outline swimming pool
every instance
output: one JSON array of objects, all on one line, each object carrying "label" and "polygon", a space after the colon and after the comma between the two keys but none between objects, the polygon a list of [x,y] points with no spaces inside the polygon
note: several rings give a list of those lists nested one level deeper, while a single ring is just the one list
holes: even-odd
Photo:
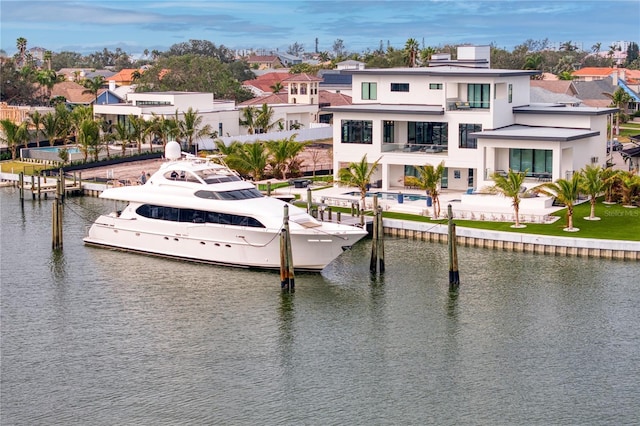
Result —
[{"label": "swimming pool", "polygon": [[47,152],[59,153],[62,150],[66,148],[69,154],[76,154],[81,153],[80,149],[78,147],[74,146],[55,146],[51,147],[31,148],[30,149],[34,151]]},{"label": "swimming pool", "polygon": [[[365,197],[372,197],[375,195],[377,195],[379,199],[398,200],[398,195],[402,194],[404,200],[408,201],[412,201],[427,200],[427,195],[411,194],[395,192],[383,192],[379,191],[377,192],[367,192]],[[354,191],[343,194],[345,195],[356,196],[360,196],[360,192]]]}]

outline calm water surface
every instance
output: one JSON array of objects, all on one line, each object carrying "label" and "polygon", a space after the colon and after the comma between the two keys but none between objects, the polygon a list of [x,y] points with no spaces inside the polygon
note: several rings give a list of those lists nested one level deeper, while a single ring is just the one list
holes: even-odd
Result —
[{"label": "calm water surface", "polygon": [[387,271],[382,279],[368,274],[369,241],[361,242],[319,274],[297,274],[295,295],[281,295],[278,274],[178,262],[82,246],[85,228],[101,212],[109,211],[110,203],[94,198],[71,198],[65,206],[64,252],[51,252],[51,201],[25,201],[23,209],[13,189],[0,188],[1,218],[1,354],[0,423],[4,425],[104,425],[227,424],[231,425],[512,424],[637,424],[640,420],[640,292],[638,263],[554,257],[460,248],[461,289],[457,298],[449,295],[446,245],[404,240],[386,239]]}]

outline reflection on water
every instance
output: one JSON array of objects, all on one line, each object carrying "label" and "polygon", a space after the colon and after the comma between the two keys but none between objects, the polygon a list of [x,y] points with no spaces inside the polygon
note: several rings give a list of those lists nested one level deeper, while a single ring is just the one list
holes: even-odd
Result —
[{"label": "reflection on water", "polygon": [[319,274],[296,274],[296,293],[282,294],[278,274],[179,262],[83,246],[81,240],[91,219],[113,207],[98,198],[76,198],[65,206],[64,250],[52,252],[50,228],[51,201],[25,201],[24,208],[8,189],[0,189],[1,218],[1,411],[4,424],[634,424],[640,399],[640,353],[638,263],[554,257],[468,248],[459,248],[461,287],[457,294],[448,292],[447,245],[389,238],[385,243],[386,271],[383,276],[369,274],[370,241],[359,243]]}]

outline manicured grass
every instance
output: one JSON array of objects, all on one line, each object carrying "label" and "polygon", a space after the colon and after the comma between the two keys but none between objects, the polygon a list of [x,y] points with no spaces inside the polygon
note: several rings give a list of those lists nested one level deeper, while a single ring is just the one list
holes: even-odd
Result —
[{"label": "manicured grass", "polygon": [[0,163],[0,168],[2,172],[7,173],[13,173],[17,174],[22,172],[26,175],[33,175],[37,174],[40,170],[45,169],[51,168],[51,166],[46,166],[41,164],[9,160]]}]

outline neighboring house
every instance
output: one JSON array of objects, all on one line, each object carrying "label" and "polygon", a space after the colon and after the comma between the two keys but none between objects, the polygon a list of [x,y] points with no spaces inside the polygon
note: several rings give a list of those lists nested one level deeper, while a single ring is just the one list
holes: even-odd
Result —
[{"label": "neighboring house", "polygon": [[583,105],[582,100],[574,96],[571,96],[567,94],[554,92],[541,87],[534,87],[532,84],[531,91],[531,103],[540,104],[556,105],[579,106]]},{"label": "neighboring house", "polygon": [[[481,57],[485,49],[477,52],[465,52],[463,67],[448,65],[424,68],[369,69],[349,71],[353,77],[353,97],[351,105],[326,107],[322,110],[333,114],[334,173],[351,162],[359,161],[366,154],[371,163],[380,157],[380,165],[371,181],[381,180],[382,189],[404,188],[404,177],[416,174],[415,166],[444,163],[446,168],[441,187],[462,190],[473,188],[479,189],[494,184],[490,177],[493,173],[511,169],[527,171],[530,186],[537,185],[539,181],[565,178],[589,164],[606,164],[607,118],[617,110],[613,108],[570,107],[562,104],[536,105],[531,102],[530,77],[540,71],[491,69],[486,67],[490,59]],[[475,62],[478,68],[470,67]]]},{"label": "neighboring house", "polygon": [[365,63],[360,61],[352,60],[347,60],[336,63],[336,70],[361,70],[365,69]]},{"label": "neighboring house", "polygon": [[266,69],[273,68],[279,68],[284,67],[277,55],[269,55],[263,56],[253,55],[248,57],[246,61],[250,68]]},{"label": "neighboring house", "polygon": [[63,75],[67,81],[81,81],[85,79],[91,79],[95,77],[100,76],[104,77],[105,81],[108,81],[110,77],[116,74],[115,72],[108,70],[95,70],[83,68],[62,68],[56,73],[59,75]]},{"label": "neighboring house", "polygon": [[532,80],[530,84],[532,88],[538,87],[554,93],[566,95],[575,97],[579,93],[573,81],[571,80],[557,80]]},{"label": "neighboring house", "polygon": [[129,115],[139,116],[149,121],[154,119],[154,116],[163,116],[167,118],[175,118],[177,113],[179,119],[190,107],[203,117],[201,126],[210,125],[212,131],[219,135],[229,134],[234,135],[239,134],[239,113],[233,101],[214,101],[213,93],[187,92],[176,92],[155,92],[133,93],[128,94],[126,103],[106,105],[99,104],[94,106],[94,114],[114,124],[119,122],[126,123]]},{"label": "neighboring house", "polygon": [[336,70],[322,70],[318,75],[323,79],[319,84],[320,90],[324,90],[335,93],[342,93],[351,97],[352,91],[352,75]]},{"label": "neighboring house", "polygon": [[84,86],[72,81],[63,81],[65,82],[56,83],[51,90],[51,98],[63,97],[66,101],[67,104],[74,105],[91,105],[95,100],[95,96],[91,93],[84,91],[88,90]]},{"label": "neighboring house", "polygon": [[606,67],[585,67],[571,73],[575,81],[588,81],[603,80],[611,76],[612,74],[617,73],[618,68]]},{"label": "neighboring house", "polygon": [[293,65],[300,64],[303,62],[303,59],[294,55],[291,55],[286,53],[282,53],[278,52],[277,55],[279,59],[281,64],[286,67],[289,67]]},{"label": "neighboring house", "polygon": [[107,81],[111,81],[115,82],[116,86],[130,85],[134,82],[135,76],[134,78],[136,72],[140,74],[144,73],[144,69],[122,69],[117,73],[109,77]]},{"label": "neighboring house", "polygon": [[282,82],[290,76],[288,73],[274,72],[267,73],[257,76],[256,79],[243,81],[242,85],[246,87],[256,96],[262,96],[266,94],[270,94],[274,91],[271,87],[278,83],[282,83],[283,88],[279,93],[286,93],[287,89],[286,84]]}]

